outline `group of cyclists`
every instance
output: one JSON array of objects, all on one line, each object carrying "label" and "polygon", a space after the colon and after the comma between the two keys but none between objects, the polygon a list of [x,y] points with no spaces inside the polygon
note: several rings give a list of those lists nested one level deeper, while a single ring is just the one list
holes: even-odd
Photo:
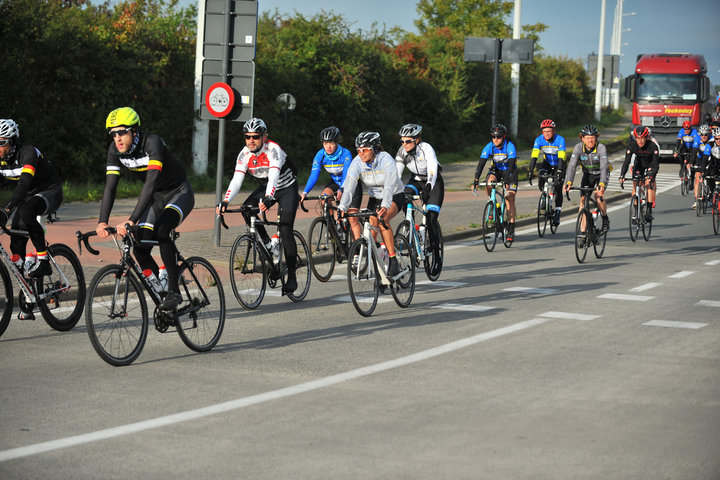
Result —
[{"label": "group of cyclists", "polygon": [[[720,173],[720,118],[713,117],[713,121],[709,123],[703,123],[696,130],[688,120],[684,122],[679,132],[674,156],[681,158],[679,176],[683,177],[684,169],[693,180],[691,186],[694,192],[695,201],[692,206],[693,210],[698,208],[698,185],[703,181],[703,177],[707,175],[710,192],[714,189],[715,180],[710,178]],[[720,111],[720,103],[717,110]]]}]

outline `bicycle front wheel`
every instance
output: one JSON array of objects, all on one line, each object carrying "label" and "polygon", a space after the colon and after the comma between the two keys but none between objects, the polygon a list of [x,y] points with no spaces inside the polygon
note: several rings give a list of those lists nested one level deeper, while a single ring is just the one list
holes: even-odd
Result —
[{"label": "bicycle front wheel", "polygon": [[[300,302],[306,297],[309,291],[311,280],[310,263],[311,263],[308,246],[303,236],[297,231],[293,231],[296,247],[296,273],[297,289],[287,294],[288,298],[294,302]],[[283,268],[283,275],[286,280],[287,277],[287,268]]]},{"label": "bicycle front wheel", "polygon": [[123,366],[131,364],[140,355],[146,340],[148,328],[148,315],[146,302],[142,287],[137,279],[119,265],[108,265],[99,270],[90,282],[85,309],[86,326],[90,340],[95,350],[104,361],[115,366]]},{"label": "bicycle front wheel", "polygon": [[73,328],[81,317],[85,302],[86,288],[83,269],[77,256],[72,249],[63,244],[55,244],[48,247],[48,252],[52,259],[51,263],[52,273],[36,283],[37,287],[35,293],[36,302],[46,323],[52,328],[58,331],[67,331]]},{"label": "bicycle front wheel", "polygon": [[267,278],[267,271],[264,257],[259,250],[254,237],[249,234],[243,234],[236,239],[231,250],[229,267],[232,290],[239,303],[246,309],[255,309],[261,304],[266,290]]},{"label": "bicycle front wheel", "polygon": [[633,195],[631,198],[629,208],[629,227],[630,237],[633,242],[635,242],[638,236],[641,221],[640,216],[639,203],[639,199],[637,195]]},{"label": "bicycle front wheel", "polygon": [[410,304],[414,295],[415,285],[415,263],[412,258],[414,254],[406,236],[396,234],[394,239],[396,256],[400,271],[402,275],[398,278],[391,282],[391,292],[396,304],[402,308],[407,308]]},{"label": "bicycle front wheel", "polygon": [[587,210],[582,210],[578,215],[576,223],[575,246],[575,252],[576,258],[579,263],[583,263],[585,260],[589,246],[590,240],[588,234],[588,230],[593,225],[591,216]]},{"label": "bicycle front wheel", "polygon": [[322,282],[327,282],[331,277],[334,271],[336,260],[336,247],[334,239],[330,230],[330,222],[323,217],[318,217],[313,220],[309,231],[310,249],[310,260],[313,273],[318,280]]},{"label": "bicycle front wheel", "polygon": [[652,227],[652,206],[648,201],[645,204],[641,206],[641,213],[643,220],[642,224],[642,228],[643,236],[645,241],[649,241],[651,235]]},{"label": "bicycle front wheel", "polygon": [[0,263],[0,280],[3,284],[0,288],[0,295],[4,295],[0,299],[0,310],[1,314],[0,321],[0,337],[8,327],[12,315],[13,307],[13,288],[11,279],[8,271],[4,264]]},{"label": "bicycle front wheel", "polygon": [[688,182],[689,182],[687,169],[683,166],[682,168],[681,183],[680,187],[681,189],[681,196],[686,196],[689,192],[689,187]]},{"label": "bicycle front wheel", "polygon": [[697,193],[696,191],[697,196],[696,201],[696,215],[698,218],[701,214],[701,211],[703,202],[703,198],[704,194],[703,189],[703,183],[701,180],[698,184]]},{"label": "bicycle front wheel", "polygon": [[352,243],[349,252],[348,269],[347,274],[349,291],[353,304],[358,312],[363,316],[368,317],[372,314],[377,304],[379,293],[379,285],[375,270],[376,266],[376,262],[372,251],[368,246],[366,238],[360,238]]},{"label": "bicycle front wheel", "polygon": [[544,236],[547,227],[548,219],[548,205],[547,207],[548,198],[547,194],[543,191],[540,196],[538,203],[537,212],[537,227],[538,233],[541,238]]},{"label": "bicycle front wheel", "polygon": [[[424,258],[424,269],[429,280],[436,281],[439,277],[442,271],[444,255],[444,242],[441,228],[438,221],[435,226],[438,235],[436,248],[426,244],[426,254]],[[426,242],[430,242],[428,234]],[[412,246],[412,238],[410,241]]]},{"label": "bicycle front wheel", "polygon": [[714,234],[720,234],[720,194],[716,193],[713,195],[712,206],[712,217]]},{"label": "bicycle front wheel", "polygon": [[414,254],[413,257],[416,266],[419,266],[422,256],[418,252],[418,251],[415,239],[416,237],[412,231],[411,233],[410,222],[407,220],[403,220],[398,226],[396,230],[395,235],[402,235],[406,237],[410,242],[411,249]]},{"label": "bicycle front wheel", "polygon": [[483,242],[485,247],[488,252],[492,252],[494,250],[497,240],[498,233],[495,224],[495,216],[496,210],[493,202],[487,202],[482,217],[482,228]]},{"label": "bicycle front wheel", "polygon": [[593,247],[596,258],[601,258],[603,254],[605,249],[607,232],[602,232],[602,216],[598,213],[594,220],[594,228],[595,240],[593,244]]},{"label": "bicycle front wheel", "polygon": [[178,273],[179,289],[182,296],[182,302],[177,308],[176,324],[178,333],[183,342],[191,349],[198,352],[208,351],[216,345],[222,334],[224,326],[226,310],[224,293],[219,275],[213,266],[206,259],[199,257],[190,257],[181,267]]}]

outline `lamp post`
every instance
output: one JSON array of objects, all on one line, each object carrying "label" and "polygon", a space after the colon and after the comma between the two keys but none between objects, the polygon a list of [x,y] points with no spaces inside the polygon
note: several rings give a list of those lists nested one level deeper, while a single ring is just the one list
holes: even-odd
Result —
[{"label": "lamp post", "polygon": [[[622,17],[627,16],[632,16],[636,15],[636,12],[632,12],[625,14],[623,12],[623,8],[624,0],[617,0],[614,16],[613,30],[611,42],[611,55],[618,55],[618,67],[621,61],[621,49],[623,45],[628,45],[622,43],[622,31],[631,31],[631,28],[623,29],[622,26]],[[611,88],[614,100],[613,101],[613,108],[618,110],[619,106],[620,93],[619,80],[617,88]]]}]

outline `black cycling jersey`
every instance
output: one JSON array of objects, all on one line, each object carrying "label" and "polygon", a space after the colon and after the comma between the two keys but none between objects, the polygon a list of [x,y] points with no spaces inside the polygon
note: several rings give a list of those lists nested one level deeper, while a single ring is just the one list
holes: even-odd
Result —
[{"label": "black cycling jersey", "polygon": [[18,144],[14,146],[8,156],[0,161],[0,175],[4,179],[18,182],[10,199],[4,208],[12,210],[27,197],[49,189],[61,183],[54,167],[42,154],[37,148],[29,145]]},{"label": "black cycling jersey", "polygon": [[651,168],[651,175],[654,179],[659,170],[659,159],[658,148],[656,144],[648,139],[642,148],[633,140],[631,140],[626,150],[626,156],[619,176],[624,177],[628,170],[632,156],[635,155],[634,171],[645,171]]}]

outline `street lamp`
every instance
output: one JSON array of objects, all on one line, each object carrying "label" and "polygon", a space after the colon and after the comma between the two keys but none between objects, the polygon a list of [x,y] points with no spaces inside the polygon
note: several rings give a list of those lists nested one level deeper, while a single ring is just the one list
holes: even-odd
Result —
[{"label": "street lamp", "polygon": [[[622,31],[631,31],[631,28],[623,29],[622,26],[622,18],[625,16],[632,16],[636,15],[636,12],[622,13],[624,0],[617,0],[613,27],[613,31],[611,43],[611,55],[618,55],[618,74],[619,72],[619,67],[622,54],[621,53],[621,47],[628,44],[626,43],[622,43]],[[617,89],[611,89],[614,90],[613,95],[614,98],[613,105],[614,110],[619,108],[619,94],[620,88],[618,83]]]}]

